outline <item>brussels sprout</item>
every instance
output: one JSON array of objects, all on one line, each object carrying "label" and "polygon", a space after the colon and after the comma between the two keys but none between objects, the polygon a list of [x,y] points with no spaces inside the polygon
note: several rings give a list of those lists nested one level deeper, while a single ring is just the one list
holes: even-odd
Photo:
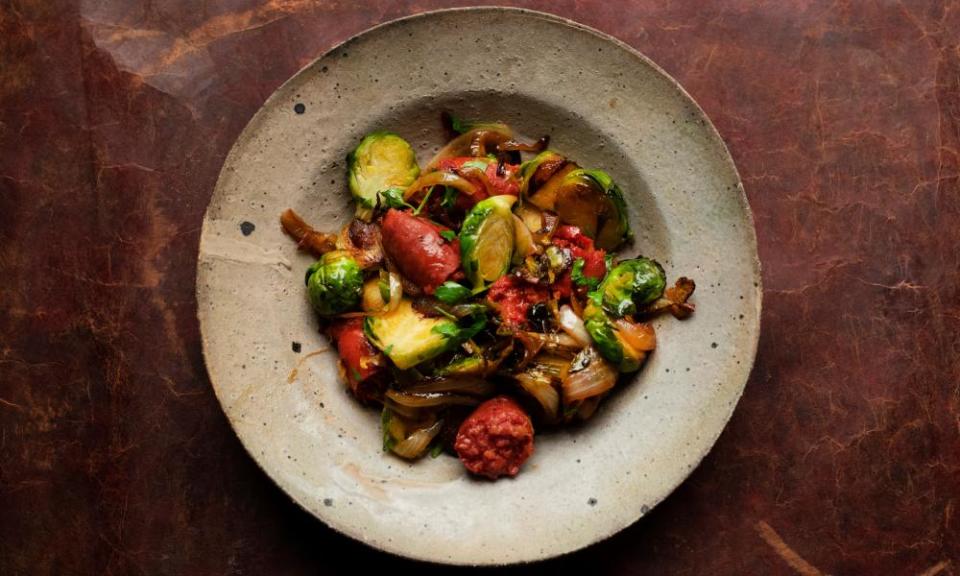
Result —
[{"label": "brussels sprout", "polygon": [[467,277],[476,289],[482,288],[487,284],[495,281],[506,273],[510,266],[515,242],[514,221],[511,208],[518,198],[510,195],[491,196],[477,203],[466,216],[459,235],[462,264]]},{"label": "brussels sprout", "polygon": [[586,235],[595,240],[597,247],[608,251],[616,249],[630,234],[626,205],[621,191],[606,172],[598,170],[569,169],[573,165],[569,164],[553,174],[547,182],[531,197],[530,201],[541,209],[555,211],[563,222],[576,226]]},{"label": "brussels sprout", "polygon": [[595,300],[599,299],[599,292],[593,292],[588,300],[588,303],[584,311],[584,325],[600,354],[607,360],[617,367],[620,372],[632,372],[638,370],[645,356],[645,352],[638,351],[625,342],[618,329],[610,319],[603,309]]},{"label": "brussels sprout", "polygon": [[356,217],[365,221],[370,221],[380,193],[392,188],[405,188],[414,182],[420,173],[414,150],[406,141],[396,134],[381,131],[368,134],[347,157],[349,188],[357,203]]},{"label": "brussels sprout", "polygon": [[636,314],[637,310],[655,301],[663,295],[666,282],[664,270],[658,262],[643,257],[622,261],[609,271],[599,286],[597,291],[601,298],[602,307],[614,317]]},{"label": "brussels sprout", "polygon": [[487,318],[483,315],[476,315],[457,321],[443,317],[439,318],[431,318],[423,315],[414,309],[409,299],[402,299],[396,309],[385,314],[366,317],[364,325],[364,331],[371,342],[388,356],[399,369],[405,370],[454,348],[473,336],[485,326]]},{"label": "brussels sprout", "polygon": [[358,305],[361,299],[363,280],[361,269],[355,259],[347,251],[337,250],[324,254],[319,261],[310,266],[306,274],[309,299],[316,312],[323,316],[331,316],[343,313]]}]

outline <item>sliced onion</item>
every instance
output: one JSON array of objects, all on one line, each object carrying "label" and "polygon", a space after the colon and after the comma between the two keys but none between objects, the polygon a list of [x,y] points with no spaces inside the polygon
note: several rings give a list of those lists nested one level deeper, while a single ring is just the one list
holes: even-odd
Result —
[{"label": "sliced onion", "polygon": [[613,321],[619,335],[622,340],[633,349],[640,352],[647,352],[656,349],[656,336],[652,325],[645,323],[638,323],[632,322],[624,318],[620,318]]},{"label": "sliced onion", "polygon": [[548,211],[543,211],[543,227],[535,235],[539,243],[549,244],[559,224],[560,220],[558,216],[554,212]]},{"label": "sliced onion", "polygon": [[508,140],[512,137],[512,132],[509,127],[503,124],[490,124],[483,127],[471,130],[456,137],[443,147],[428,163],[424,169],[425,173],[434,170],[442,159],[468,155],[477,156],[483,156],[487,154],[485,148],[488,139],[496,139],[496,143]]},{"label": "sliced onion", "polygon": [[356,248],[350,252],[360,268],[365,270],[379,265],[383,262],[384,256],[381,244],[377,243],[365,249]]},{"label": "sliced onion", "polygon": [[596,395],[582,401],[577,408],[576,417],[581,420],[587,420],[594,414],[604,395]]},{"label": "sliced onion", "polygon": [[[390,410],[391,412],[408,420],[415,421],[421,419],[426,411],[419,410],[421,409],[404,406],[392,401],[388,398],[384,398],[384,406]],[[405,436],[401,436],[396,439],[401,439]]]},{"label": "sliced onion", "polygon": [[392,447],[392,451],[399,456],[408,459],[414,459],[420,457],[426,450],[442,428],[443,420],[438,420],[428,427],[418,429],[403,440],[399,442]]},{"label": "sliced onion", "polygon": [[383,299],[379,286],[380,282],[380,278],[371,278],[364,283],[362,292],[361,305],[365,312],[378,312],[383,310],[387,304]]},{"label": "sliced onion", "polygon": [[575,338],[565,333],[547,334],[536,332],[524,332],[524,337],[539,344],[544,351],[567,356],[571,356],[580,351],[584,347]]},{"label": "sliced onion", "polygon": [[417,393],[402,392],[392,389],[386,391],[386,396],[391,400],[399,405],[414,408],[418,408],[433,407],[451,405],[475,405],[480,403],[480,399],[470,396],[435,392]]},{"label": "sliced onion", "polygon": [[530,256],[536,253],[537,249],[533,236],[530,230],[522,219],[515,215],[514,216],[515,249],[513,257],[513,263],[518,264],[522,263],[526,257]]},{"label": "sliced onion", "polygon": [[524,355],[518,365],[518,369],[523,369],[540,351],[543,347],[543,341],[539,333],[531,332],[519,332],[515,334],[515,339],[523,345],[524,349]]},{"label": "sliced onion", "polygon": [[399,274],[395,272],[388,272],[388,283],[390,300],[387,305],[387,311],[394,311],[399,305],[403,295],[403,285],[402,280]]},{"label": "sliced onion", "polygon": [[607,392],[615,386],[618,373],[614,367],[599,355],[594,347],[590,346],[577,355],[562,382],[564,404],[568,405]]},{"label": "sliced onion", "polygon": [[467,180],[455,174],[448,172],[439,172],[435,171],[422,175],[409,186],[404,192],[404,199],[408,200],[414,195],[422,189],[437,185],[448,186],[456,189],[460,192],[469,195],[475,194],[476,190],[475,186]]},{"label": "sliced onion", "polygon": [[516,208],[516,213],[530,231],[534,234],[540,233],[544,225],[543,218],[543,212],[535,206],[529,203],[524,203]]},{"label": "sliced onion", "polygon": [[548,147],[550,138],[548,136],[544,136],[532,143],[524,143],[513,140],[509,140],[502,142],[497,146],[497,150],[501,152],[517,151],[518,152],[531,152],[538,153],[544,150]]},{"label": "sliced onion", "polygon": [[339,250],[346,250],[351,251],[355,249],[355,247],[349,234],[349,223],[341,228],[336,238],[336,248]]},{"label": "sliced onion", "polygon": [[577,341],[582,346],[587,346],[591,344],[590,337],[586,330],[582,320],[573,310],[569,305],[565,304],[559,308],[559,325],[566,333]]},{"label": "sliced onion", "polygon": [[284,231],[298,242],[298,246],[313,253],[318,256],[335,249],[336,245],[336,235],[324,233],[317,231],[308,224],[295,212],[291,209],[287,209],[281,215],[281,224]]},{"label": "sliced onion", "polygon": [[416,395],[433,394],[440,393],[473,395],[483,397],[491,396],[495,391],[495,387],[492,383],[480,378],[460,377],[446,377],[420,383],[410,387],[405,388],[404,392]]},{"label": "sliced onion", "polygon": [[560,401],[560,397],[556,389],[551,383],[551,379],[542,374],[534,372],[525,372],[514,375],[514,377],[521,387],[535,399],[536,399],[541,406],[548,421],[555,421],[559,414]]},{"label": "sliced onion", "polygon": [[[338,316],[342,318],[364,317],[381,315],[394,310],[398,307],[403,295],[403,289],[401,279],[398,273],[381,270],[379,278],[368,279],[363,285],[361,303],[364,312],[347,312]],[[386,281],[389,285],[389,300],[385,302],[380,287],[380,283]]]},{"label": "sliced onion", "polygon": [[457,170],[458,174],[463,177],[475,179],[480,181],[484,187],[485,192],[488,197],[497,195],[497,192],[487,175],[485,171],[475,167],[463,167]]}]

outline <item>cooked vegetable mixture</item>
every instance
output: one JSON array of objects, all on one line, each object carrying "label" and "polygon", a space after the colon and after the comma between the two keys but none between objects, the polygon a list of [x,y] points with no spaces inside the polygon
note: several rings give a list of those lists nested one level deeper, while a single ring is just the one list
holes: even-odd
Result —
[{"label": "cooked vegetable mixture", "polygon": [[408,460],[446,452],[458,456],[471,473],[491,478],[516,475],[534,450],[534,431],[588,419],[624,373],[636,372],[657,344],[650,318],[665,311],[682,320],[693,312],[694,281],[682,277],[669,287],[661,264],[643,256],[618,261],[613,255],[632,240],[623,192],[605,171],[580,167],[572,160],[547,148],[548,138],[529,144],[517,141],[510,127],[502,123],[461,121],[444,115],[444,123],[453,138],[421,170],[411,145],[397,134],[381,131],[367,135],[348,156],[348,187],[356,203],[355,219],[336,234],[315,230],[290,209],[280,215],[283,229],[319,259],[306,271],[307,296],[339,353],[342,377],[357,400],[382,408],[383,449]]}]

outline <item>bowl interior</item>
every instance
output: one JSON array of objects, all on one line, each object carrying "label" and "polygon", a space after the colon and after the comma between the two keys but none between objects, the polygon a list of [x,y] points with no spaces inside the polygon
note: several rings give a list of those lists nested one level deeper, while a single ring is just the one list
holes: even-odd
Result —
[{"label": "bowl interior", "polygon": [[[226,162],[205,219],[198,266],[198,296],[205,355],[211,380],[225,411],[243,443],[266,472],[298,502],[334,528],[380,548],[410,557],[451,563],[498,564],[549,557],[588,545],[632,523],[670,492],[704,456],[727,421],[746,380],[756,347],[760,302],[759,273],[751,218],[735,169],[719,137],[697,107],[669,77],[637,54],[601,35],[551,16],[508,9],[476,9],[433,13],[391,23],[358,36],[305,68],[272,96],[238,139]],[[277,225],[280,211],[291,206],[319,229],[337,230],[353,215],[345,180],[345,155],[370,130],[393,130],[414,144],[422,165],[442,145],[441,110],[460,117],[504,120],[525,137],[551,136],[551,147],[585,165],[608,170],[626,194],[635,241],[620,256],[648,255],[663,263],[670,281],[683,274],[697,280],[696,313],[691,320],[657,319],[658,348],[640,372],[612,395],[588,424],[538,436],[536,453],[516,479],[492,482],[470,479],[456,460],[445,456],[409,464],[380,452],[379,413],[352,400],[337,374],[336,359],[306,301],[302,278],[312,259],[298,250]]]}]

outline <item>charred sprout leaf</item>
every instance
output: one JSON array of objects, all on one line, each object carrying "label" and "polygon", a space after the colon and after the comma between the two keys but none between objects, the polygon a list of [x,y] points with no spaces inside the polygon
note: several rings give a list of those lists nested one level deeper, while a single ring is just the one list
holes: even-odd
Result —
[{"label": "charred sprout leaf", "polygon": [[520,168],[521,185],[521,189],[524,195],[531,194],[535,192],[549,180],[555,174],[569,163],[567,159],[561,155],[551,150],[547,150],[540,153],[529,161],[523,163]]},{"label": "charred sprout leaf", "polygon": [[367,222],[372,218],[373,210],[377,205],[380,193],[395,188],[405,188],[416,180],[420,172],[413,149],[404,139],[393,133],[380,131],[367,135],[347,157],[349,188],[357,203],[356,217]]},{"label": "charred sprout leaf", "polygon": [[358,305],[361,299],[363,280],[361,269],[355,260],[348,252],[337,250],[325,254],[308,269],[306,278],[309,298],[312,306],[321,316],[332,316],[346,312]]},{"label": "charred sprout leaf", "polygon": [[600,279],[589,276],[585,276],[583,273],[583,268],[585,262],[583,258],[578,258],[574,261],[571,273],[571,279],[575,285],[585,287],[591,290],[596,288],[600,284]]},{"label": "charred sprout leaf", "polygon": [[515,242],[514,223],[511,207],[516,201],[516,197],[508,195],[500,195],[487,198],[477,203],[466,216],[459,235],[462,264],[467,277],[476,289],[482,288],[498,279],[507,272],[511,261]]},{"label": "charred sprout leaf", "polygon": [[602,299],[602,306],[606,312],[615,317],[635,314],[640,309],[655,301],[663,295],[665,284],[665,274],[660,264],[650,258],[640,258],[621,261],[607,274],[598,289]]},{"label": "charred sprout leaf", "polygon": [[435,290],[435,297],[442,302],[451,305],[456,304],[470,297],[472,291],[456,282],[451,281],[447,281]]}]

